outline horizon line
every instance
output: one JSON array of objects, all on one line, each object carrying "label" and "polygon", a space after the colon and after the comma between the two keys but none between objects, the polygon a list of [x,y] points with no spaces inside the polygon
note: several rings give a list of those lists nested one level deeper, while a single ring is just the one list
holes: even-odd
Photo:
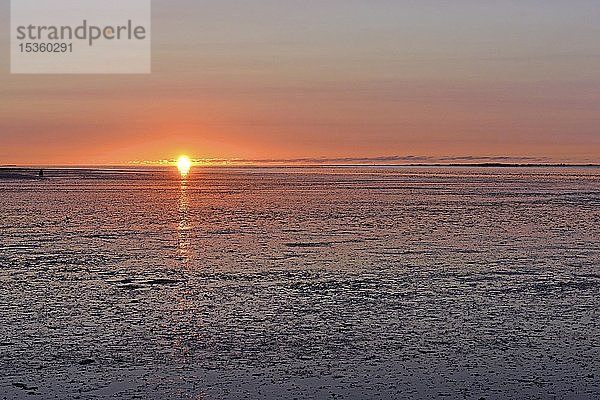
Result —
[{"label": "horizon line", "polygon": [[[234,166],[342,166],[346,165],[357,166],[425,166],[496,165],[501,166],[505,165],[524,166],[591,166],[600,165],[600,160],[584,158],[578,160],[560,159],[544,156],[484,156],[474,155],[452,156],[398,155],[387,155],[385,156],[361,157],[302,157],[282,159],[270,158],[202,158],[190,156],[192,163],[196,166],[213,166],[217,167]],[[169,166],[177,164],[177,157],[168,159],[150,160],[135,160],[120,162],[63,163],[0,163],[0,167],[137,167],[144,166],[151,167]]]},{"label": "horizon line", "polygon": [[[254,167],[259,168],[306,168],[310,167],[314,168],[321,167],[325,168],[342,167],[518,167],[522,168],[551,167],[557,168],[566,167],[600,167],[600,163],[564,163],[560,162],[544,163],[505,163],[484,162],[480,163],[367,163],[308,163],[304,164],[296,163],[254,163],[204,164],[196,163],[194,167],[211,168],[239,168],[243,167],[250,168]],[[175,162],[166,164],[0,164],[0,168],[5,169],[41,169],[45,168],[58,169],[82,169],[105,168],[125,168],[129,169],[138,168],[165,168],[176,167]]]}]

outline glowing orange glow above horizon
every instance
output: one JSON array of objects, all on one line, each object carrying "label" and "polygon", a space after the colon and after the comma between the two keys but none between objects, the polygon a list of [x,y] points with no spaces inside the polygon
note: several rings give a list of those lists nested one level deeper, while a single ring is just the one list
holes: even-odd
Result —
[{"label": "glowing orange glow above horizon", "polygon": [[[154,0],[152,4],[159,28],[153,32],[152,74],[145,75],[19,75],[0,70],[0,165],[176,165],[172,155],[193,154],[194,166],[209,164],[307,163],[377,163],[534,162],[600,163],[600,43],[597,39],[600,2],[589,0],[573,3],[562,1],[528,2],[468,1],[441,2],[363,1],[331,0],[326,2],[286,1],[249,2],[226,0],[209,3],[178,0]],[[10,9],[0,6],[0,26],[10,26]],[[9,35],[0,35],[0,47],[8,49]]]},{"label": "glowing orange glow above horizon", "polygon": [[190,158],[185,155],[183,155],[178,158],[177,163],[177,167],[182,177],[186,177],[189,173],[190,170],[192,166],[192,162]]}]

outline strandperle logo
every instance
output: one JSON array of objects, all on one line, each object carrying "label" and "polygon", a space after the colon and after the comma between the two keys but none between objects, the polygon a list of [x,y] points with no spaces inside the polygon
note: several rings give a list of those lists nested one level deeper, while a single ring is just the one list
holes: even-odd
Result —
[{"label": "strandperle logo", "polygon": [[65,73],[150,73],[151,57],[151,5],[150,0],[11,0],[11,72],[24,74]]},{"label": "strandperle logo", "polygon": [[74,28],[70,26],[37,26],[33,25],[17,27],[17,39],[23,41],[29,41],[46,40],[50,41],[83,40],[87,40],[90,46],[100,39],[111,40],[142,40],[146,39],[146,28],[143,26],[134,26],[132,21],[128,20],[127,25],[119,26],[110,26],[102,27],[90,25],[87,20],[83,20],[82,24]]}]

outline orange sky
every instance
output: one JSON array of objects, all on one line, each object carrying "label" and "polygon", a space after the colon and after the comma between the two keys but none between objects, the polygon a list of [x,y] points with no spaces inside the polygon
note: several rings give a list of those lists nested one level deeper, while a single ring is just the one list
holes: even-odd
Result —
[{"label": "orange sky", "polygon": [[[398,163],[404,156],[420,156],[424,160],[472,160],[481,157],[506,157],[506,161],[575,162],[600,162],[600,33],[600,4],[583,0],[577,8],[560,1],[536,2],[458,2],[452,6],[426,1],[408,5],[390,1],[364,2],[354,0],[265,2],[226,1],[208,5],[185,0],[154,2],[153,41],[153,73],[149,75],[35,76],[9,75],[8,60],[2,59],[0,77],[0,164],[113,164],[170,159],[184,152],[195,158],[252,160],[321,159],[368,159],[386,156]],[[0,26],[7,26],[8,4],[0,5]],[[8,54],[7,33],[0,38],[0,50]]]}]

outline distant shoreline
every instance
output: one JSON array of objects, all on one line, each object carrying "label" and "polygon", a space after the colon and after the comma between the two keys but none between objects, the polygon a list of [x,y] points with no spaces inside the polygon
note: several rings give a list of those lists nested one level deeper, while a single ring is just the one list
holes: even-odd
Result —
[{"label": "distant shoreline", "polygon": [[[600,168],[600,164],[594,164],[542,163],[422,163],[400,164],[274,164],[264,163],[266,164],[209,164],[195,165],[194,168],[343,168],[352,167],[356,168],[363,167],[403,167],[407,168],[414,167],[432,167],[437,168],[454,167],[489,168]],[[93,170],[96,169],[141,169],[164,168],[170,168],[176,166],[166,165],[161,165],[59,165],[29,166],[25,165],[21,166],[17,165],[0,165],[0,170],[14,170],[19,171],[47,169]]]}]

